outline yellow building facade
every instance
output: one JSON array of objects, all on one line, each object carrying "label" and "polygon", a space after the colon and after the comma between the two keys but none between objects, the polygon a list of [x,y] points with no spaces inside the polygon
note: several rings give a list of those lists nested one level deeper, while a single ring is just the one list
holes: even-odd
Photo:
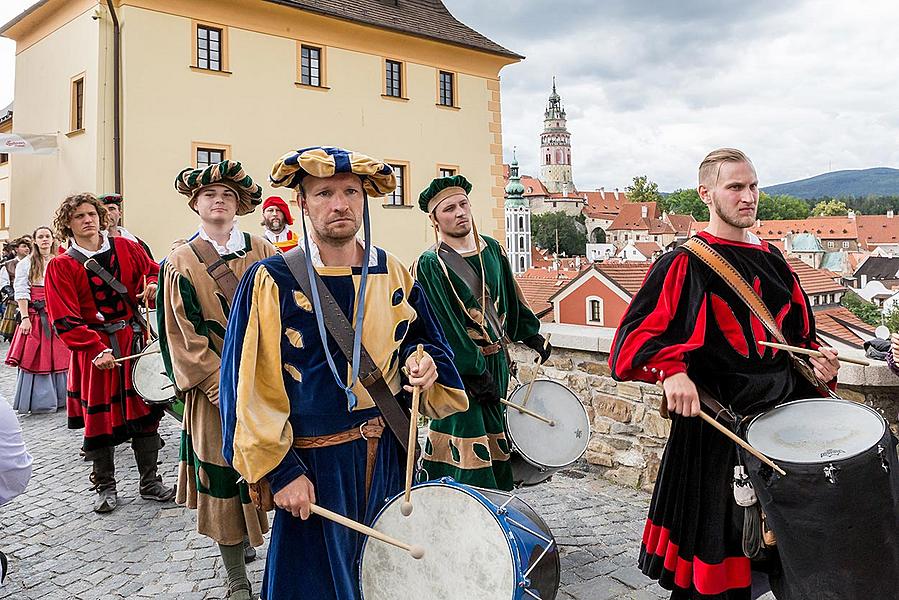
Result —
[{"label": "yellow building facade", "polygon": [[[423,16],[421,4],[359,0],[354,8],[372,8],[368,16],[342,14],[344,2],[303,3],[302,9],[288,1],[252,0],[112,0],[120,31],[120,71],[121,191],[124,196],[124,226],[150,244],[156,254],[164,255],[172,241],[195,232],[198,220],[171,184],[181,168],[221,157],[239,160],[268,195],[281,195],[299,213],[291,193],[266,185],[272,163],[286,151],[314,145],[342,146],[378,157],[401,168],[403,190],[392,198],[371,199],[374,241],[409,262],[434,240],[427,219],[417,208],[417,195],[438,173],[463,172],[473,183],[473,206],[479,229],[504,240],[502,151],[499,71],[521,58],[454,20],[446,10]],[[59,152],[53,156],[13,156],[10,162],[8,224],[15,235],[51,221],[56,206],[68,194],[82,191],[111,192],[115,187],[115,32],[113,14],[105,0],[44,0],[0,31],[16,41],[15,132],[58,133]],[[241,218],[240,227],[251,232],[261,231],[259,213]]]}]

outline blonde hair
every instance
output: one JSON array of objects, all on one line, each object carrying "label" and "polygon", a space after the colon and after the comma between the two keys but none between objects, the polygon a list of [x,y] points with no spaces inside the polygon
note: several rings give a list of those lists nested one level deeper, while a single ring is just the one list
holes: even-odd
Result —
[{"label": "blonde hair", "polygon": [[721,165],[726,162],[733,162],[737,163],[744,162],[754,167],[751,161],[746,154],[737,149],[731,148],[719,148],[711,152],[704,158],[699,167],[698,176],[699,184],[711,187],[717,184],[719,178]]}]

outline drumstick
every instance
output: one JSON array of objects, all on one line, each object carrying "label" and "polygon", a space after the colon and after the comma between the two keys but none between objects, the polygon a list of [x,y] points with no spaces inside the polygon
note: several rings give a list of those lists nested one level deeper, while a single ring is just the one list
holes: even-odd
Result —
[{"label": "drumstick", "polygon": [[508,407],[516,408],[519,412],[544,422],[553,428],[555,425],[555,421],[545,416],[519,405],[501,398],[498,401]]},{"label": "drumstick", "polygon": [[[402,516],[409,517],[414,509],[411,500],[411,488],[413,475],[415,452],[418,431],[417,424],[419,411],[420,393],[420,386],[416,385],[413,389],[409,433],[406,467],[406,475],[404,500],[400,508]],[[418,344],[415,355],[417,363],[420,364],[424,354],[423,344]]]},{"label": "drumstick", "polygon": [[[542,367],[542,363],[538,361],[534,374],[531,381],[528,385],[525,397],[521,405],[522,407],[527,406],[530,397],[535,383],[539,375],[540,368]],[[547,347],[552,333],[547,333],[545,340],[544,347],[544,351]]]},{"label": "drumstick", "polygon": [[310,504],[310,512],[344,526],[357,532],[404,550],[408,552],[414,559],[421,559],[424,555],[424,548],[417,545],[410,545],[344,516],[330,511],[315,504]]},{"label": "drumstick", "polygon": [[[783,350],[785,350],[814,357],[824,358],[824,355],[819,351],[788,345],[764,341],[757,342],[761,345]],[[870,362],[865,360],[848,357],[844,357],[838,356],[837,359],[842,362],[866,366],[870,366]]]},{"label": "drumstick", "polygon": [[150,344],[150,334],[149,311],[149,300],[147,292],[147,276],[145,275],[143,276],[144,294],[144,320],[147,326],[144,333],[145,340],[145,344]]},{"label": "drumstick", "polygon": [[770,459],[764,455],[747,442],[738,436],[711,416],[701,410],[698,415],[707,423],[714,427],[738,445],[783,476],[788,475],[779,466]]},{"label": "drumstick", "polygon": [[124,361],[132,359],[159,353],[162,351],[158,349],[156,350],[148,351],[120,358],[115,359],[114,362],[117,363],[124,362]]}]

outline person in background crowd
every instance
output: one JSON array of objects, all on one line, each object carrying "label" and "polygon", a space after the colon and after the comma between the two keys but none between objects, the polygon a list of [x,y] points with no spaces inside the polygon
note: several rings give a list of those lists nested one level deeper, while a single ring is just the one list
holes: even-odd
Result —
[{"label": "person in background crowd", "polygon": [[50,227],[43,226],[34,231],[32,252],[17,264],[14,283],[15,297],[21,319],[6,358],[6,364],[19,368],[13,408],[21,413],[44,413],[53,412],[66,406],[66,381],[70,358],[70,352],[50,323],[46,307],[45,274],[49,262],[57,254],[58,244]]}]

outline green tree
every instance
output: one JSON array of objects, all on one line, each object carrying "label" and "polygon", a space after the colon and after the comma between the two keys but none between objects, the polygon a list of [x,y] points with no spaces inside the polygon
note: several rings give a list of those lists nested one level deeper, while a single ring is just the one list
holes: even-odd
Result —
[{"label": "green tree", "polygon": [[650,181],[646,175],[634,177],[633,183],[625,188],[627,200],[631,202],[658,202],[662,201],[662,197],[658,189],[658,185],[654,182]]},{"label": "green tree", "polygon": [[807,203],[801,199],[786,195],[777,195],[773,196],[761,191],[759,199],[757,219],[764,220],[804,219],[809,216],[809,207]]},{"label": "green tree", "polygon": [[691,215],[698,221],[709,221],[709,211],[708,207],[700,198],[696,189],[679,189],[663,198],[659,205],[661,209],[669,214]]},{"label": "green tree", "polygon": [[531,223],[532,240],[539,248],[548,250],[556,253],[556,242],[558,234],[558,252],[569,256],[584,255],[586,251],[586,234],[574,218],[561,211],[540,214],[532,216]]},{"label": "green tree", "polygon": [[857,294],[851,291],[847,291],[843,296],[841,300],[841,305],[845,307],[860,319],[869,324],[875,326],[881,324],[881,310],[875,305],[866,301]]},{"label": "green tree", "polygon": [[811,212],[812,216],[846,216],[848,213],[848,208],[845,202],[838,200],[821,201],[814,206]]}]

